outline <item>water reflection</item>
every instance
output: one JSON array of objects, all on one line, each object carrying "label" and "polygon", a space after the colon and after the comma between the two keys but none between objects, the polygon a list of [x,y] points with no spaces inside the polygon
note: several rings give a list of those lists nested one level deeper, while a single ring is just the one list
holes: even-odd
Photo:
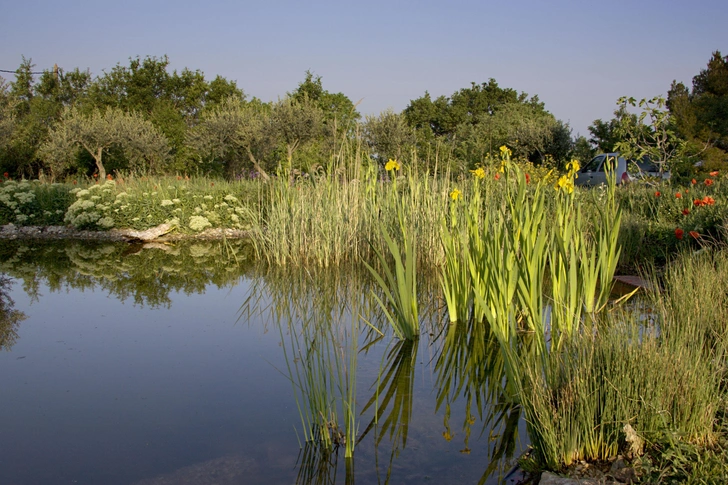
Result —
[{"label": "water reflection", "polygon": [[14,301],[10,298],[9,293],[11,285],[11,281],[5,274],[0,274],[0,350],[10,350],[15,343],[18,337],[18,329],[19,323],[27,318],[26,314],[14,308]]},{"label": "water reflection", "polygon": [[293,395],[301,419],[302,451],[299,457],[298,483],[334,483],[338,470],[338,455],[343,450],[346,482],[353,481],[353,456],[357,431],[356,384],[358,349],[360,334],[360,315],[367,303],[362,286],[364,280],[354,273],[325,270],[310,271],[290,269],[283,272],[278,268],[268,268],[258,278],[241,310],[241,315],[262,314],[277,327],[286,365],[282,371],[291,382]]},{"label": "water reflection", "polygon": [[[357,450],[364,446],[373,448],[376,482],[391,483],[402,478],[393,478],[396,460],[407,447],[413,419],[416,375],[421,352],[426,349],[425,360],[434,364],[434,389],[436,397],[431,413],[441,415],[444,429],[441,435],[446,444],[462,435],[461,455],[470,454],[473,440],[486,444],[489,459],[479,474],[479,483],[500,482],[513,464],[511,458],[525,446],[519,441],[520,408],[506,391],[504,362],[498,343],[485,324],[472,322],[449,326],[441,301],[437,298],[436,280],[423,278],[420,299],[423,304],[423,337],[419,341],[400,341],[393,337],[372,292],[377,290],[366,272],[350,269],[346,271],[265,268],[257,275],[256,284],[241,309],[243,315],[260,314],[280,332],[280,343],[287,365],[282,371],[292,383],[293,399],[301,413],[302,447],[298,463],[297,483],[335,483],[337,476],[345,476],[346,483],[353,483],[353,460],[339,461],[340,448],[355,438]],[[374,377],[369,379],[366,388],[357,389],[358,360],[362,355],[367,362],[380,361]],[[462,426],[450,423],[452,414],[462,419]],[[387,458],[382,468],[379,457],[383,452]]]},{"label": "water reflection", "polygon": [[[37,332],[23,333],[16,351],[52,327],[56,333],[44,346],[32,347],[32,359],[13,361],[19,376],[35,376],[48,366],[40,359],[67,355],[47,351],[55,343],[80,363],[67,375],[57,366],[53,381],[70,382],[68,377],[82,373],[100,389],[116,377],[120,389],[127,389],[123,404],[113,400],[118,391],[104,388],[90,401],[82,388],[48,390],[47,406],[69,398],[68,410],[92,405],[112,416],[128,414],[133,424],[146,412],[145,431],[177,412],[169,430],[193,428],[199,442],[216,442],[223,433],[227,444],[206,455],[181,458],[176,445],[164,444],[177,461],[166,470],[149,467],[135,479],[182,470],[195,474],[224,462],[235,468],[286,463],[279,480],[304,484],[354,483],[354,457],[359,483],[419,483],[423,480],[498,483],[510,465],[508,458],[520,451],[520,410],[505,390],[504,365],[498,346],[484,325],[470,322],[449,326],[436,279],[421,275],[420,301],[423,333],[418,343],[395,340],[371,291],[377,291],[365,269],[313,270],[302,268],[273,268],[254,262],[252,250],[239,241],[134,246],[124,244],[3,242],[0,246],[0,270],[21,284],[31,298],[43,298],[42,291],[67,291],[70,295],[52,295],[69,303],[92,300],[74,291],[101,290],[113,298],[136,304],[114,307],[114,323],[96,327],[95,323],[40,320]],[[7,349],[17,337],[22,314],[7,298],[8,281],[0,283],[1,343]],[[171,324],[147,324],[142,309],[164,309],[187,308],[168,318]],[[189,405],[182,399],[195,375],[204,396],[193,402],[203,419],[191,417]],[[236,341],[236,335],[261,335],[271,344],[262,353],[253,342]],[[246,282],[227,302],[213,289],[235,287],[244,277]],[[43,393],[22,387],[23,377],[14,389],[31,402]],[[76,428],[97,429],[82,412],[74,416]],[[128,396],[142,395],[158,402],[159,408],[128,401]],[[270,450],[270,463],[251,457],[250,449]],[[74,343],[66,344],[63,331],[76,324]],[[111,307],[102,295],[88,295],[104,309]],[[264,375],[256,359],[273,375],[262,382],[251,376]],[[267,400],[259,410],[253,403],[257,394],[266,394]],[[164,389],[177,389],[173,402],[164,401]],[[175,435],[175,443],[194,441],[184,432]],[[280,376],[280,393],[266,393]],[[215,363],[211,375],[201,363]],[[261,466],[259,478],[273,475]],[[138,436],[130,433],[127,442],[136,444]],[[154,320],[173,313],[155,312]],[[213,316],[213,306],[221,307],[220,316]],[[250,439],[251,429],[262,433]],[[33,450],[31,442],[22,450]]]},{"label": "water reflection", "polygon": [[519,426],[521,410],[513,396],[509,393],[504,359],[498,342],[487,323],[471,320],[448,325],[436,365],[437,383],[436,410],[444,406],[443,437],[448,441],[453,440],[458,434],[450,420],[452,409],[460,400],[464,401],[464,418],[460,427],[463,437],[461,453],[471,453],[471,432],[478,418],[482,423],[478,436],[488,436],[489,464],[478,483],[483,483],[494,474],[500,478],[514,465],[503,458],[511,458],[519,444]]},{"label": "water reflection", "polygon": [[67,289],[91,290],[99,288],[121,301],[132,300],[135,304],[153,307],[169,307],[171,293],[202,294],[208,285],[213,284],[220,288],[236,284],[255,262],[253,250],[250,245],[240,241],[228,241],[163,244],[157,243],[132,245],[120,243],[70,241],[66,242],[50,241],[4,241],[0,246],[0,271],[22,282],[23,289],[33,300],[38,300],[41,283],[47,285],[52,292]]}]

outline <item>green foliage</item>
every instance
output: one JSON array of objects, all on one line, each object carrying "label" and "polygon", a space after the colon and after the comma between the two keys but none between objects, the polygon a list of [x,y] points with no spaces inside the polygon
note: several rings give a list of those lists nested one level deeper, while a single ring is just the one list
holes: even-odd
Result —
[{"label": "green foliage", "polygon": [[73,201],[73,197],[70,185],[62,184],[44,184],[38,181],[32,181],[22,180],[18,183],[10,179],[0,183],[0,224],[7,224],[11,223],[19,226],[32,225],[40,226],[59,225],[63,223],[65,213]]},{"label": "green foliage", "polygon": [[[416,257],[413,244],[405,227],[401,226],[403,246],[401,251],[397,243],[388,232],[385,226],[380,224],[381,237],[386,241],[388,253],[384,253],[377,248],[373,248],[383,274],[379,273],[375,268],[364,262],[384,294],[384,298],[374,295],[388,321],[399,339],[408,340],[415,340],[419,338],[420,328],[417,295],[417,274]],[[388,256],[393,259],[394,271],[390,268]]]},{"label": "green foliage", "polygon": [[124,154],[127,166],[117,167],[158,173],[163,170],[169,151],[167,140],[151,123],[136,113],[129,113],[116,109],[108,108],[104,111],[94,110],[89,116],[76,108],[68,108],[64,113],[62,121],[49,133],[49,137],[39,151],[49,164],[54,175],[59,176],[70,169],[73,165],[77,151],[83,149],[94,158],[99,179],[106,179],[106,169],[104,165],[104,155],[115,149]]},{"label": "green foliage", "polygon": [[[726,120],[728,112],[728,57],[722,57],[720,51],[715,51],[707,66],[693,78],[692,91],[683,84],[674,80],[668,94],[668,107],[675,123],[675,128],[682,138],[686,140],[688,150],[703,162],[702,169],[707,172],[724,167],[728,157],[728,124]],[[686,175],[693,174],[686,170]]]},{"label": "green foliage", "polygon": [[270,137],[266,134],[267,120],[269,116],[270,106],[255,102],[247,103],[240,99],[227,98],[218,105],[203,112],[199,124],[187,132],[187,142],[192,152],[200,161],[200,167],[203,172],[217,175],[238,176],[245,172],[253,171],[266,179],[270,176],[266,173],[274,167],[271,162],[269,153],[272,149]]},{"label": "green foliage", "polygon": [[[587,128],[591,136],[589,142],[597,152],[610,153],[615,151],[615,146],[622,140],[622,136],[618,131],[619,121],[622,115],[626,115],[626,113],[614,114],[618,115],[607,123],[600,119],[594,120],[592,124]],[[579,160],[583,163],[587,163],[592,156]]]},{"label": "green foliage", "polygon": [[391,110],[387,110],[376,116],[368,115],[362,126],[363,139],[372,155],[382,166],[390,159],[411,162],[411,151],[415,148],[416,140],[414,132],[407,124],[403,115],[395,113]]},{"label": "green foliage", "polygon": [[687,156],[685,141],[679,137],[674,129],[670,114],[666,109],[666,100],[659,96],[651,99],[643,99],[638,102],[633,98],[622,97],[618,100],[619,108],[617,112],[627,113],[628,108],[639,107],[640,111],[636,118],[628,115],[621,116],[615,133],[622,139],[615,146],[615,150],[620,152],[627,159],[639,160],[645,157],[649,158],[657,166],[661,172],[670,170],[672,163],[682,160]]},{"label": "green foliage", "polygon": [[360,115],[352,101],[342,93],[331,93],[323,88],[322,81],[320,76],[316,76],[310,71],[306,71],[306,76],[294,92],[288,93],[288,97],[299,103],[304,103],[309,102],[313,104],[323,112],[325,123],[335,135],[340,135],[342,131],[344,132],[348,131],[353,122],[359,119]]},{"label": "green foliage", "polygon": [[509,88],[501,88],[494,79],[480,85],[473,83],[470,88],[458,91],[449,98],[442,96],[433,101],[428,93],[410,103],[403,113],[408,125],[416,130],[420,149],[418,155],[432,167],[433,142],[446,142],[463,169],[482,165],[487,158],[493,159],[499,146],[506,144],[512,147],[515,156],[529,159],[535,162],[541,162],[547,154],[560,161],[568,155],[570,140],[565,144],[564,133],[565,125],[557,123],[554,117],[546,111],[537,96],[532,97]]}]

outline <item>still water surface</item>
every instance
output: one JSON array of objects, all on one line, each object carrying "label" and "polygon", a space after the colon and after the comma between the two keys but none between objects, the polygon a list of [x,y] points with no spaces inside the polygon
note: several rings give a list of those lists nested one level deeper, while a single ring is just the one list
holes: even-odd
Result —
[{"label": "still water surface", "polygon": [[[291,334],[314,313],[321,311],[323,321],[352,330],[352,312],[378,326],[376,313],[367,304],[367,283],[353,284],[361,276],[329,272],[318,275],[294,270],[272,271],[254,262],[249,250],[237,243],[190,243],[148,248],[84,243],[32,244],[0,241],[0,270],[6,282],[3,294],[0,369],[0,484],[122,484],[127,485],[269,483],[500,483],[513,461],[504,458],[486,473],[497,449],[507,449],[506,455],[518,456],[525,446],[525,431],[516,411],[496,413],[491,405],[493,390],[465,364],[472,343],[443,322],[444,312],[432,303],[419,346],[406,352],[413,365],[392,369],[388,367],[402,351],[388,331],[382,338],[366,324],[358,323],[355,383],[359,441],[347,474],[343,450],[314,458],[302,451],[303,431],[291,377]],[[377,382],[387,382],[387,375],[396,375],[396,383],[375,393]],[[381,419],[365,433],[379,406]],[[388,403],[381,399],[392,388],[394,396]],[[361,301],[351,306],[342,297]],[[361,412],[373,398],[378,403]],[[299,312],[282,309],[287,303]],[[510,432],[503,431],[510,416]]]}]

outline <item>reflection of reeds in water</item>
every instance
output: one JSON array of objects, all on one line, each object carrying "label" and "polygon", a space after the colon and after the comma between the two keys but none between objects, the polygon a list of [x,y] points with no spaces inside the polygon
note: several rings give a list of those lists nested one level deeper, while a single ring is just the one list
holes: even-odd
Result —
[{"label": "reflection of reeds in water", "polygon": [[[299,455],[298,464],[298,472],[296,484],[307,485],[333,485],[337,483],[338,465],[338,453],[330,448],[326,447],[322,447],[320,443],[312,442],[307,442],[303,446]],[[345,484],[354,484],[354,470],[353,459],[346,459],[345,478]]]},{"label": "reflection of reeds in water", "polygon": [[[240,311],[241,318],[258,313],[268,317],[278,327],[287,366],[284,372],[290,379],[303,427],[303,440],[298,483],[325,483],[335,464],[337,447],[344,447],[350,457],[357,441],[356,372],[358,354],[367,352],[383,339],[388,326],[381,306],[376,303],[373,291],[381,291],[363,268],[346,271],[337,268],[325,270],[267,267],[261,276],[253,280],[254,284]],[[389,434],[404,443],[412,408],[412,393],[414,366],[417,352],[417,341],[397,341],[388,354],[389,360],[377,387],[378,395],[384,398],[378,405],[378,410],[391,409],[388,416],[378,419],[386,424],[380,428],[382,436]],[[437,308],[435,285],[433,278],[417,289],[428,302],[423,308],[423,315],[434,315],[428,333],[435,334],[440,321],[441,308]],[[359,319],[365,319],[371,324],[359,328]],[[357,352],[358,338],[365,346]],[[353,469],[353,461],[347,460],[347,469]]]},{"label": "reflection of reeds in water", "polygon": [[362,414],[373,406],[375,410],[373,419],[359,437],[360,442],[371,430],[376,428],[376,436],[375,444],[378,445],[386,434],[392,440],[394,449],[405,448],[412,411],[412,404],[415,366],[419,341],[401,340],[396,342],[388,352],[386,361],[375,385],[375,392],[362,410]]},{"label": "reflection of reeds in water", "polygon": [[[340,271],[322,270],[316,272],[289,270],[283,273],[273,268],[270,273],[257,280],[260,287],[254,287],[240,313],[266,310],[279,329],[286,366],[285,372],[291,381],[303,428],[303,438],[306,444],[317,444],[314,449],[334,451],[343,446],[347,459],[352,457],[356,439],[357,425],[355,408],[357,352],[359,333],[359,315],[362,304],[360,278],[352,277]],[[264,293],[270,298],[271,304],[264,309],[255,307],[264,301]]]},{"label": "reflection of reeds in water", "polygon": [[504,468],[514,452],[518,438],[518,426],[521,414],[521,407],[505,390],[505,381],[507,377],[500,345],[486,324],[471,320],[450,325],[446,331],[444,342],[436,363],[437,385],[438,392],[436,403],[437,411],[445,405],[445,412],[443,436],[448,442],[457,435],[450,422],[450,410],[459,400],[464,400],[465,416],[462,426],[464,437],[464,448],[460,451],[468,454],[472,429],[476,421],[476,413],[482,423],[480,435],[488,435],[490,461],[481,479],[482,483],[497,471],[504,472]]}]

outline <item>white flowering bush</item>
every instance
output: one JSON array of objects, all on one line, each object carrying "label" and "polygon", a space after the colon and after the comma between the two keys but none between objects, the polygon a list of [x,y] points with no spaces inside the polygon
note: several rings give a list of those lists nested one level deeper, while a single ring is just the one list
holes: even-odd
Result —
[{"label": "white flowering bush", "polygon": [[10,179],[0,183],[0,224],[31,225],[56,225],[62,223],[67,208],[70,204],[69,187],[61,184],[44,184],[38,181],[21,180],[17,182]]},{"label": "white flowering bush", "polygon": [[238,186],[224,182],[210,183],[203,179],[193,182],[174,180],[157,179],[148,181],[137,181],[125,185],[123,191],[117,193],[113,202],[111,215],[116,222],[115,227],[126,227],[141,230],[168,222],[183,232],[197,233],[209,228],[249,229],[254,221],[253,211],[232,193]]},{"label": "white flowering bush", "polygon": [[86,189],[75,189],[72,191],[75,195],[77,199],[68,209],[65,216],[65,222],[74,227],[80,229],[96,229],[107,230],[115,227],[115,221],[112,215],[113,204],[116,198],[116,191],[115,182],[111,180],[107,180],[103,185],[92,185]]},{"label": "white flowering bush", "polygon": [[140,178],[131,177],[124,179],[108,180],[101,184],[72,188],[72,184],[51,184],[34,181],[10,181],[0,182],[0,224],[33,225],[53,225],[66,224],[79,229],[106,230],[113,228],[129,228],[137,230],[144,230],[167,222],[181,232],[198,233],[209,228],[226,228],[247,230],[257,223],[256,211],[248,205],[258,202],[258,193],[252,199],[250,187],[244,187],[238,182],[231,183],[203,178],[190,180],[163,178]]}]

